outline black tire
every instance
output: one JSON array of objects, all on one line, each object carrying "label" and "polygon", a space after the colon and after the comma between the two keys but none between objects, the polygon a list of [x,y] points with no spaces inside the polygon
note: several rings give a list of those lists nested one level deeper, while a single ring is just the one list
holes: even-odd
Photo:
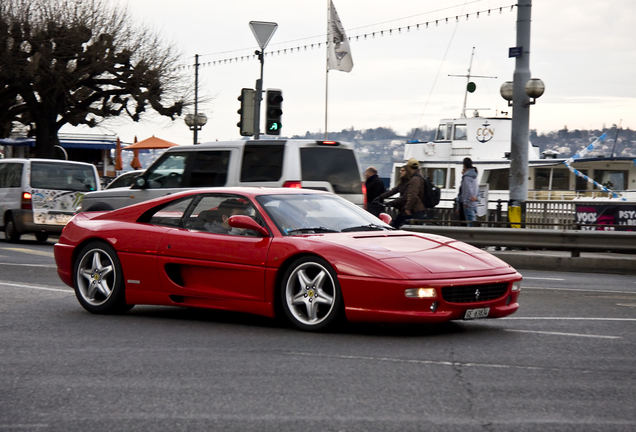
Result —
[{"label": "black tire", "polygon": [[22,234],[18,231],[14,221],[12,219],[8,219],[5,223],[5,239],[9,242],[15,243],[19,242],[21,235]]},{"label": "black tire", "polygon": [[46,242],[48,239],[48,233],[42,232],[39,232],[35,233],[36,240],[39,242]]},{"label": "black tire", "polygon": [[79,303],[88,311],[95,314],[116,314],[123,313],[131,309],[134,305],[127,305],[125,301],[125,288],[122,267],[116,252],[111,246],[104,242],[94,241],[84,246],[80,251],[75,261],[73,273],[74,277],[74,289]]},{"label": "black tire", "polygon": [[337,276],[331,265],[323,259],[315,256],[306,256],[296,260],[286,271],[280,287],[280,296],[281,306],[289,321],[296,327],[305,331],[319,331],[327,329],[333,326],[344,316],[342,294]]}]

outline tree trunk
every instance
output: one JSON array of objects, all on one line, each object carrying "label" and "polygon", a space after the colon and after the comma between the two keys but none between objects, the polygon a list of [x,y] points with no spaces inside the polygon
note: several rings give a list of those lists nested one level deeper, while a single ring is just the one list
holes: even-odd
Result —
[{"label": "tree trunk", "polygon": [[56,114],[52,115],[45,115],[40,119],[36,121],[36,142],[34,151],[35,157],[50,159],[54,158],[55,150],[55,146],[59,145],[58,130],[56,123]]}]

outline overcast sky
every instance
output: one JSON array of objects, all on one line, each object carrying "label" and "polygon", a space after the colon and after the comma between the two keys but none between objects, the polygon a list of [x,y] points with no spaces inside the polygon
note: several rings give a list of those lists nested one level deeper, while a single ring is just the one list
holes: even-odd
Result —
[{"label": "overcast sky", "polygon": [[[329,71],[328,131],[390,127],[402,135],[417,127],[435,128],[440,119],[460,116],[466,79],[448,76],[466,74],[475,47],[472,74],[497,77],[474,79],[478,90],[468,96],[467,108],[479,108],[483,116],[494,116],[510,110],[499,94],[501,83],[512,79],[515,61],[508,57],[508,48],[516,45],[516,8],[509,7],[515,1],[497,0],[466,1],[458,0],[334,0],[334,4],[349,37],[354,64],[351,73]],[[251,20],[277,22],[278,27],[265,52],[282,50],[280,55],[265,56],[264,87],[283,89],[283,136],[324,130],[325,102],[325,47],[309,47],[325,40],[328,0],[186,0],[179,2],[164,0],[110,0],[117,4],[128,5],[132,17],[178,47],[183,54],[183,62],[194,86],[194,69],[186,66],[194,63],[194,54],[200,54],[199,95],[211,100],[198,108],[209,118],[199,135],[200,142],[240,138],[237,122],[238,96],[242,87],[253,88],[261,72],[258,60],[228,60],[251,54],[258,46],[248,24]],[[622,122],[622,127],[636,129],[636,3],[632,0],[535,0],[533,4],[530,63],[532,77],[541,78],[546,86],[546,92],[531,109],[530,128],[543,132],[567,128],[603,129]],[[174,121],[149,117],[136,124],[119,120],[105,124],[100,132],[118,134],[124,142],[132,142],[135,135],[141,140],[153,135],[181,144],[192,144],[192,133],[180,118]]]}]

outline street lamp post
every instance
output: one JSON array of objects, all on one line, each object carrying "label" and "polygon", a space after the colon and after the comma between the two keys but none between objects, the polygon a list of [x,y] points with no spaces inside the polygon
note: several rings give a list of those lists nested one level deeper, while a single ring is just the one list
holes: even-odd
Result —
[{"label": "street lamp post", "polygon": [[199,65],[200,65],[198,61],[199,55],[195,53],[195,85],[194,114],[187,114],[184,120],[186,124],[193,132],[193,144],[197,145],[198,141],[198,132],[207,122],[207,117],[202,113],[198,113],[198,69]]},{"label": "street lamp post", "polygon": [[186,124],[193,132],[194,137],[193,138],[195,146],[198,142],[197,133],[207,122],[207,116],[202,113],[198,113],[194,114],[190,114],[186,115],[184,120]]}]

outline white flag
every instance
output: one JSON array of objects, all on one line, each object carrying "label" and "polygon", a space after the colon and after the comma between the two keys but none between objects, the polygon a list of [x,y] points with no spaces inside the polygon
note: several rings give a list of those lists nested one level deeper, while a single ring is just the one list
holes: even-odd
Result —
[{"label": "white flag", "polygon": [[353,66],[349,43],[345,33],[344,29],[336,11],[332,1],[330,1],[330,18],[328,38],[328,70],[333,69],[346,72],[350,72]]}]

